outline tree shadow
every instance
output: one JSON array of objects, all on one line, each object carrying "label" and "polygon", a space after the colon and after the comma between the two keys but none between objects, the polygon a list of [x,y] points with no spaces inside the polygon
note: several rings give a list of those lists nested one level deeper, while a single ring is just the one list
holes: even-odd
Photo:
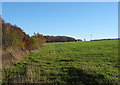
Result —
[{"label": "tree shadow", "polygon": [[[75,85],[113,85],[110,81],[105,78],[104,75],[100,74],[95,74],[97,73],[91,74],[88,73],[90,72],[85,72],[84,70],[75,68],[73,67],[66,67],[68,68],[64,67],[66,68],[62,68],[63,72],[66,72],[66,75],[61,78],[67,83]],[[65,69],[67,70],[64,70]]]}]

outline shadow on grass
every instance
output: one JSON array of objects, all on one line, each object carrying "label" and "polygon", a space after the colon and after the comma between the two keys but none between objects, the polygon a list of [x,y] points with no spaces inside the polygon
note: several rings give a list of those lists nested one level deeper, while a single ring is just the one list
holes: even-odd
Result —
[{"label": "shadow on grass", "polygon": [[62,79],[67,83],[75,85],[75,84],[78,85],[114,85],[108,81],[104,76],[105,75],[100,74],[92,73],[94,74],[89,74],[89,72],[85,72],[84,70],[75,68],[73,67],[69,67],[65,68],[62,68],[63,72],[66,72],[66,74]]}]

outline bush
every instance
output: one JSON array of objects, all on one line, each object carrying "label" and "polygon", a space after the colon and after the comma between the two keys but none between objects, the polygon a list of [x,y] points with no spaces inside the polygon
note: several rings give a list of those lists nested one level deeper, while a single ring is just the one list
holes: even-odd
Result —
[{"label": "bush", "polygon": [[31,49],[35,49],[41,46],[42,46],[42,43],[43,45],[46,41],[47,40],[43,37],[44,36],[38,33],[36,35],[34,32],[34,36],[31,37]]}]

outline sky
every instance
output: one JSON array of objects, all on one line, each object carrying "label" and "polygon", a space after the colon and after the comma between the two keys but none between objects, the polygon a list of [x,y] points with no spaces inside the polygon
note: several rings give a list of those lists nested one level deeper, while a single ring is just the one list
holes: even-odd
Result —
[{"label": "sky", "polygon": [[119,0],[1,0],[4,2],[119,2]]},{"label": "sky", "polygon": [[91,36],[92,34],[92,39],[114,38],[118,37],[118,3],[116,2],[3,2],[2,5],[2,16],[5,21],[17,26],[23,29],[27,34],[31,35],[35,32],[45,35],[64,36],[68,36],[73,37],[78,39],[82,39],[91,40]]}]

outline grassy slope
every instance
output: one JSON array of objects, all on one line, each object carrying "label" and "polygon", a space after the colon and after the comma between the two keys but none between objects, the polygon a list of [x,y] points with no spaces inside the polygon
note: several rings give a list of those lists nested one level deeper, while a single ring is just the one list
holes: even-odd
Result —
[{"label": "grassy slope", "polygon": [[44,48],[38,52],[34,53],[33,53],[25,58],[24,60],[19,63],[12,66],[8,69],[5,70],[4,79],[5,77],[4,82],[13,82],[15,83],[20,82],[25,83],[23,82],[34,83],[78,83],[81,85],[87,85],[87,83],[92,83],[91,85],[93,85],[93,83],[99,83],[98,84],[102,83],[106,83],[114,85],[114,83],[118,82],[118,50],[117,52],[118,45],[116,44],[118,44],[117,40],[108,40],[106,41],[93,41],[79,42],[59,43],[50,43],[46,44]]}]

